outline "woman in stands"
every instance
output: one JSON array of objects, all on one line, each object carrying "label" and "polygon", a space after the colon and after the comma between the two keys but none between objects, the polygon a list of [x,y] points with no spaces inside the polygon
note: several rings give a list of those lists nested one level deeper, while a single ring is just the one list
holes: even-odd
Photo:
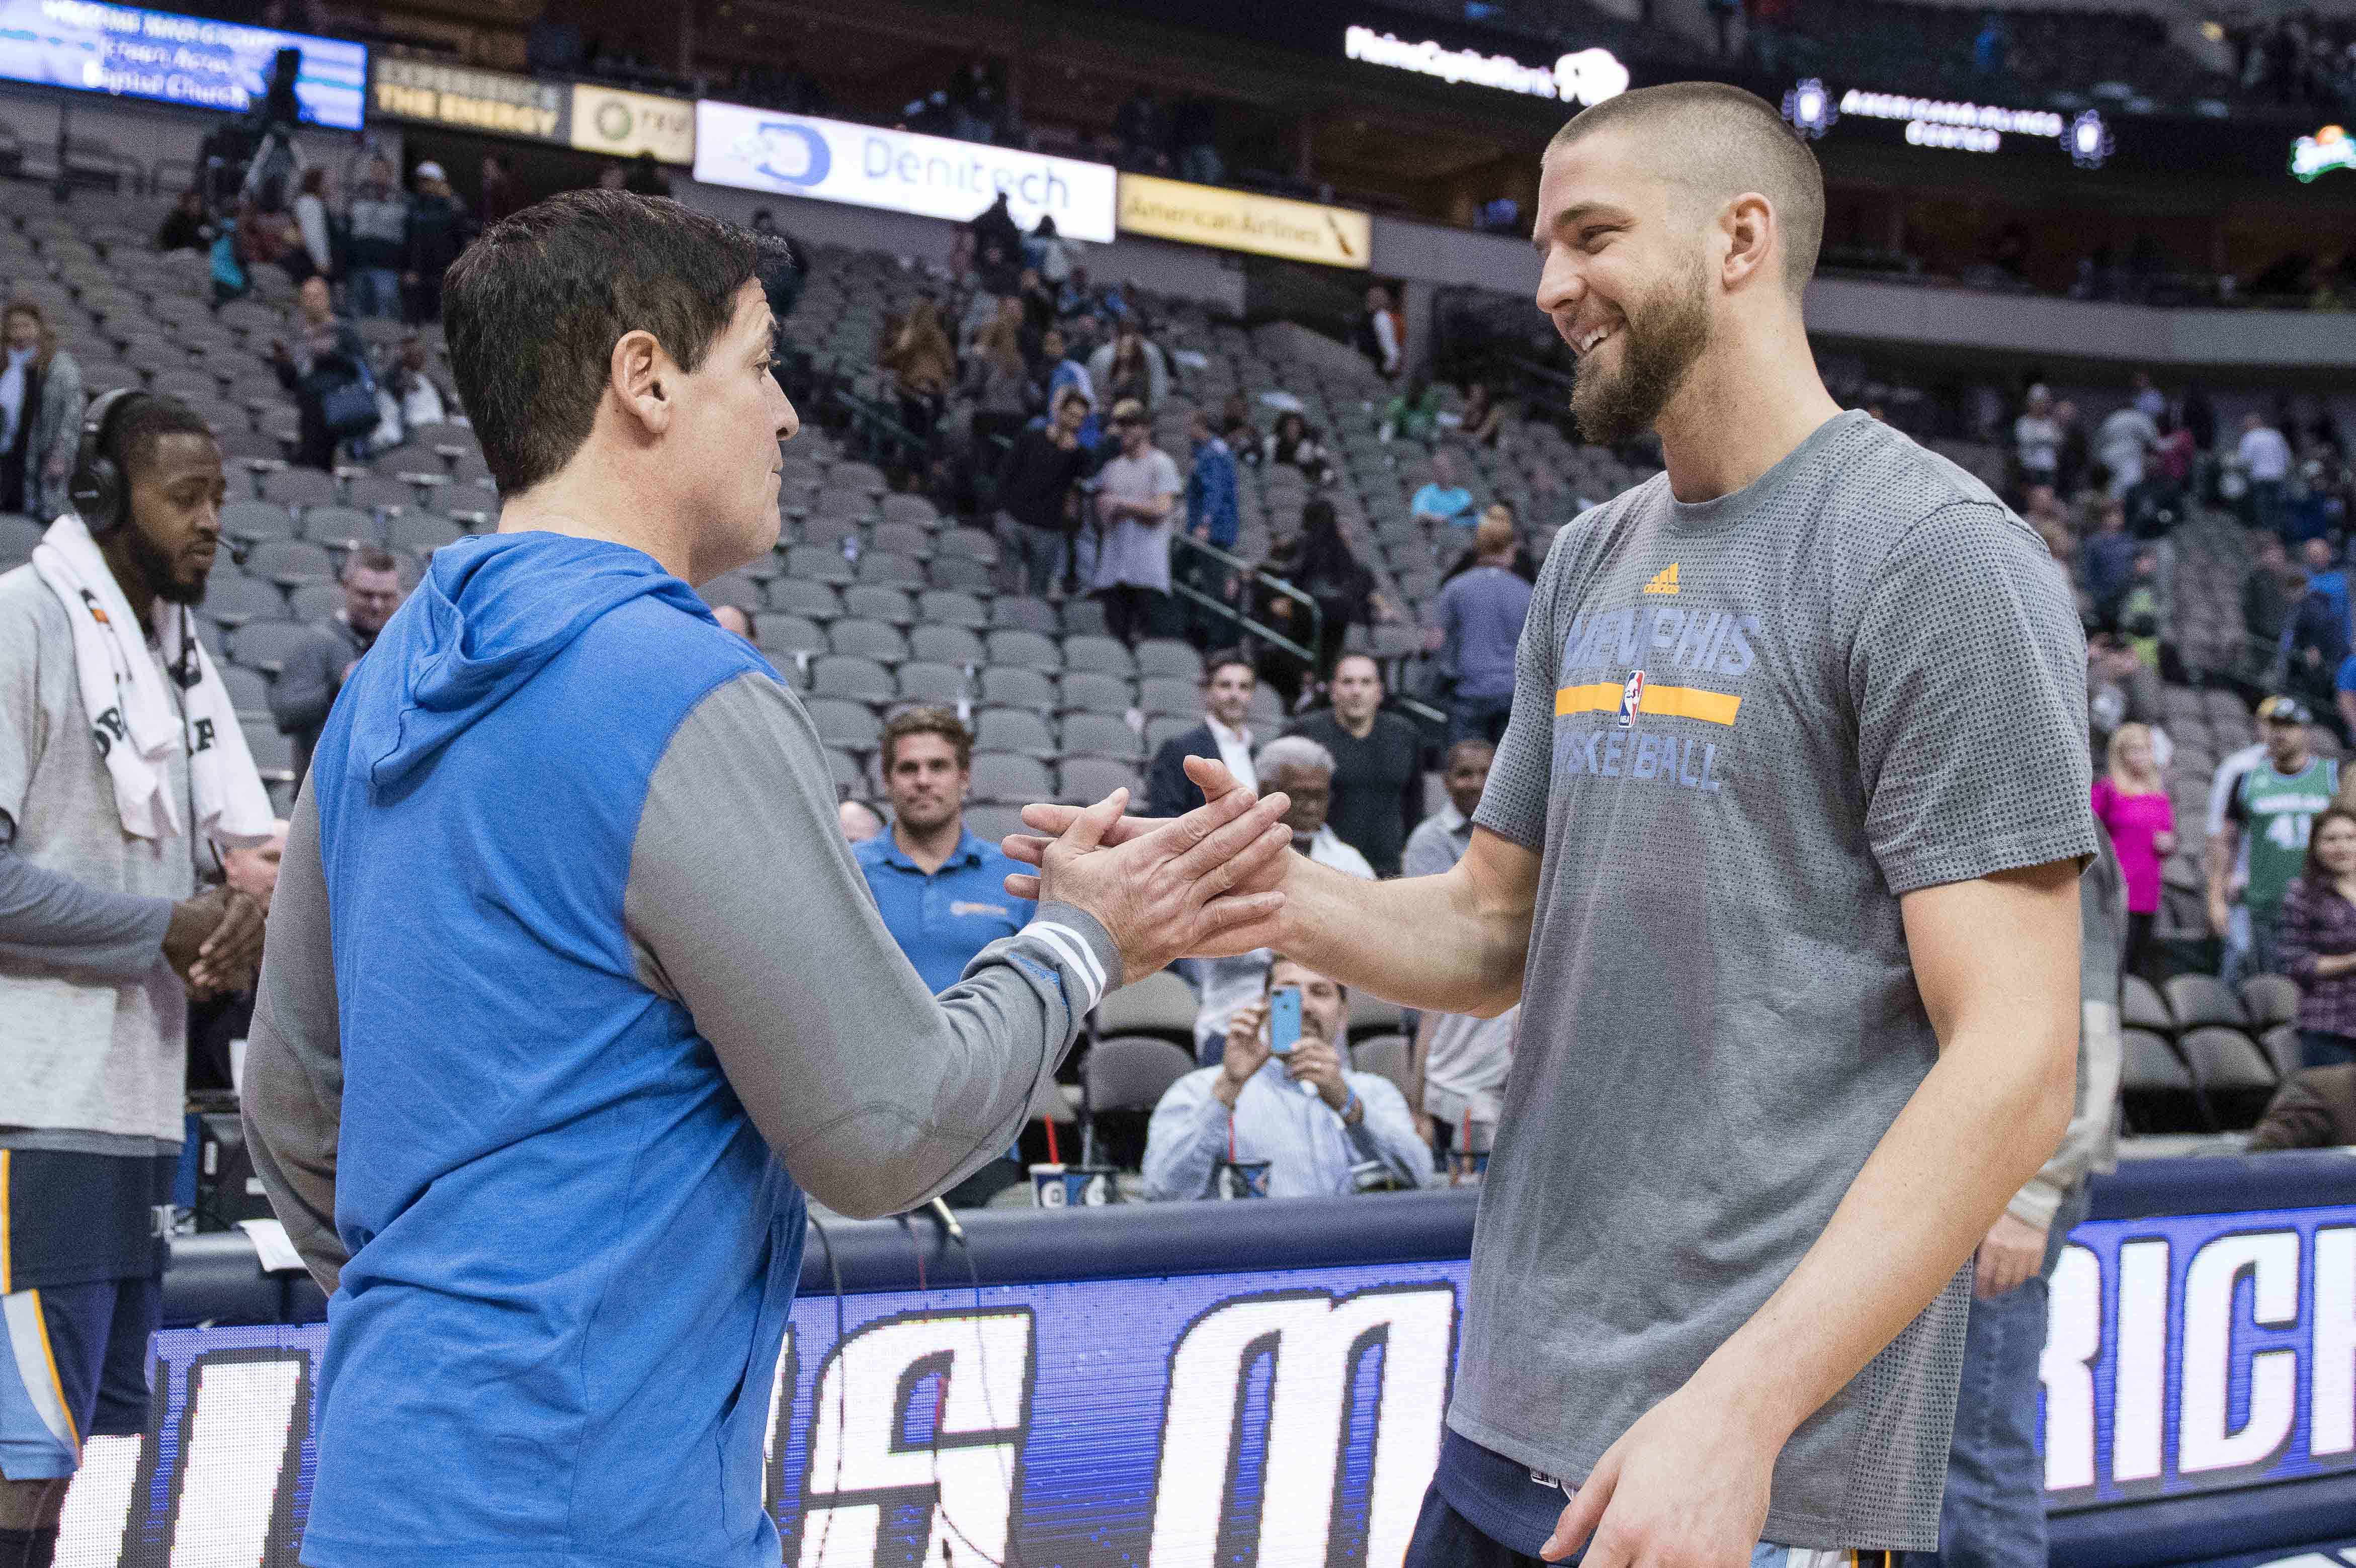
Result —
[{"label": "woman in stands", "polygon": [[[1300,534],[1278,543],[1262,569],[1314,600],[1320,613],[1314,672],[1304,669],[1298,656],[1280,649],[1265,650],[1260,660],[1263,676],[1284,698],[1288,710],[1298,707],[1305,677],[1312,675],[1321,683],[1329,677],[1341,654],[1349,626],[1356,623],[1396,619],[1396,611],[1376,590],[1373,572],[1356,558],[1331,502],[1321,496],[1310,499],[1303,507]],[[1306,608],[1293,598],[1265,587],[1260,590],[1258,618],[1297,642],[1309,643],[1312,633]]]},{"label": "woman in stands", "polygon": [[1026,394],[1029,389],[1029,371],[1019,347],[1018,314],[1012,321],[1002,316],[984,329],[969,355],[961,389],[974,402],[972,438],[979,463],[994,471],[1002,449],[991,443],[992,437],[1009,441],[1023,429],[1027,420]]},{"label": "woman in stands", "polygon": [[930,297],[917,299],[904,325],[888,336],[882,365],[893,374],[902,421],[911,432],[928,442],[938,419],[947,390],[957,382],[957,357],[939,320],[937,306]]},{"label": "woman in stands", "polygon": [[1503,407],[1494,402],[1487,383],[1476,380],[1467,384],[1459,433],[1465,442],[1493,450],[1497,446],[1505,421]]},{"label": "woman in stands", "polygon": [[2303,873],[2288,884],[2284,901],[2279,954],[2285,968],[2301,989],[2297,1021],[2300,1035],[2302,1065],[2308,1068],[2356,1062],[2356,811],[2336,804],[2315,817]]},{"label": "woman in stands", "polygon": [[70,508],[68,485],[77,449],[85,399],[80,368],[71,353],[61,351],[39,305],[27,298],[10,302],[0,325],[0,513],[22,512],[46,524]]},{"label": "woman in stands", "polygon": [[2146,723],[2123,723],[2112,736],[2107,752],[2108,771],[2092,784],[2093,813],[2111,835],[2127,889],[2128,925],[2125,965],[2127,973],[2138,973],[2148,952],[2161,894],[2162,864],[2175,847],[2172,805],[2155,752],[2152,731]]},{"label": "woman in stands", "polygon": [[1287,464],[1299,468],[1314,485],[1323,485],[1331,482],[1333,473],[1329,456],[1318,438],[1318,433],[1301,412],[1289,411],[1280,415],[1275,431],[1267,438],[1261,452],[1262,461],[1269,465]]}]

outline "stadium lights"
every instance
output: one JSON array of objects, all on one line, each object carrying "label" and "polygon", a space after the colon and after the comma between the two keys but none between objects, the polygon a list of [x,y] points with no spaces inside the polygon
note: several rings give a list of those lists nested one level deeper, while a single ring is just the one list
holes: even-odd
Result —
[{"label": "stadium lights", "polygon": [[1804,139],[1819,139],[1844,117],[1904,122],[1903,139],[1911,145],[1987,154],[1998,151],[2007,133],[2055,141],[2080,168],[2099,168],[2115,149],[2113,134],[2099,112],[2090,110],[2067,122],[2056,112],[1926,99],[1850,88],[1837,97],[1817,77],[1799,80],[1783,96],[1782,115]]},{"label": "stadium lights", "polygon": [[1431,39],[1413,44],[1359,25],[1345,29],[1345,58],[1362,62],[1408,70],[1452,83],[1466,82],[1531,96],[1591,105],[1626,91],[1632,80],[1627,67],[1606,49],[1594,48],[1562,54],[1551,67],[1528,65],[1507,55],[1484,55],[1476,49],[1451,49]]},{"label": "stadium lights", "polygon": [[2356,168],[2356,140],[2351,140],[2345,130],[2337,124],[2324,125],[2313,136],[2301,136],[2294,143],[2289,165],[2291,174],[2303,183],[2309,183],[2332,169]]}]

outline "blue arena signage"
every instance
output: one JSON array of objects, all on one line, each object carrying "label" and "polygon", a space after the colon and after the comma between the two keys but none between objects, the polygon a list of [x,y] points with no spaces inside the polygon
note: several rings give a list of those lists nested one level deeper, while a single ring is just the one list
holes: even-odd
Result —
[{"label": "blue arena signage", "polygon": [[275,55],[284,48],[302,51],[295,96],[303,123],[354,132],[362,127],[369,51],[363,44],[85,0],[0,0],[0,80],[228,111],[241,111],[263,92]]}]

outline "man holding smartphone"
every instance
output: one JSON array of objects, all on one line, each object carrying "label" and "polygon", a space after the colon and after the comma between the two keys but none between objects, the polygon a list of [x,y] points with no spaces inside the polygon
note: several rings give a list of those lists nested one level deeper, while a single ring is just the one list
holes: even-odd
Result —
[{"label": "man holding smartphone", "polygon": [[1165,1094],[1151,1117],[1143,1165],[1144,1194],[1152,1200],[1211,1198],[1220,1165],[1266,1163],[1269,1197],[1330,1196],[1359,1191],[1358,1169],[1372,1165],[1392,1187],[1417,1188],[1429,1180],[1431,1160],[1403,1096],[1387,1079],[1347,1068],[1347,988],[1301,964],[1280,955],[1271,963],[1262,997],[1237,1009],[1229,1020],[1222,1061],[1183,1077]]}]

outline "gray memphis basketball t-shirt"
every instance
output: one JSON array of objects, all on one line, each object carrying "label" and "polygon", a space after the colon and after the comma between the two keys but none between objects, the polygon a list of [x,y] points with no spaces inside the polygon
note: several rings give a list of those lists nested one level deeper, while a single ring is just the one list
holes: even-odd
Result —
[{"label": "gray memphis basketball t-shirt", "polygon": [[[1905,891],[2093,853],[2083,640],[2070,588],[2040,539],[1972,476],[1862,412],[1836,416],[1744,491],[1688,507],[1657,476],[1565,528],[1547,558],[1523,636],[1512,717],[1475,822],[1543,855],[1525,983],[1520,1043],[1480,1211],[1451,1426],[1472,1442],[1574,1484],[1643,1413],[1680,1386],[1790,1275],[1935,1059],[1937,1043],[1913,981],[1899,908]],[[1776,1467],[1765,1539],[1795,1547],[1933,1549],[1971,1290],[1968,1265],[1922,1316],[1792,1438]]]}]

